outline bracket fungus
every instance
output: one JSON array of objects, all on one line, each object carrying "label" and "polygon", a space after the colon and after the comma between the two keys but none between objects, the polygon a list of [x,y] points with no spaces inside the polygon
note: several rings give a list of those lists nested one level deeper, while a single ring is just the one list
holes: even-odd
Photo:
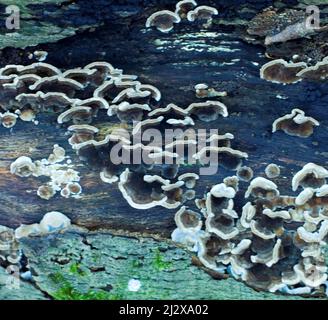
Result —
[{"label": "bracket fungus", "polygon": [[17,121],[18,115],[8,111],[2,114],[0,112],[0,121],[3,126],[4,127],[8,129],[13,127],[15,126]]},{"label": "bracket fungus", "polygon": [[199,175],[198,175],[194,173],[187,173],[180,175],[178,178],[179,181],[184,181],[185,185],[188,189],[192,189],[195,188],[197,181],[200,178]]},{"label": "bracket fungus", "polygon": [[251,181],[250,185],[247,190],[245,194],[245,198],[247,198],[250,196],[259,197],[264,198],[271,199],[277,196],[279,196],[279,191],[277,185],[271,181],[261,177],[257,177]]},{"label": "bracket fungus", "polygon": [[93,83],[97,80],[94,79],[97,72],[97,70],[95,69],[84,69],[79,68],[75,69],[72,69],[65,71],[62,75],[63,78],[65,78],[73,80],[83,85],[83,86],[87,86],[89,83]]},{"label": "bracket fungus", "polygon": [[49,233],[50,232],[54,232],[65,229],[69,227],[70,227],[71,223],[70,219],[63,214],[59,212],[50,212],[46,214],[45,214],[39,224],[41,232]]},{"label": "bracket fungus", "polygon": [[15,112],[22,121],[29,122],[34,122],[34,124],[37,124],[39,122],[35,120],[36,116],[36,112],[32,109],[27,109],[29,108],[21,110],[16,110]]},{"label": "bracket fungus", "polygon": [[222,103],[218,101],[205,101],[207,102],[194,103],[189,106],[186,110],[187,113],[191,115],[196,115],[200,120],[205,122],[209,122],[217,120],[219,115],[223,117],[228,117],[229,113],[227,107]]},{"label": "bracket fungus", "polygon": [[83,84],[71,79],[62,78],[62,76],[52,76],[54,77],[50,77],[42,78],[29,87],[30,90],[35,92],[40,91],[44,93],[53,92],[60,92],[65,94],[66,95],[71,98],[75,95],[76,91],[82,90],[84,88]]},{"label": "bracket fungus", "polygon": [[35,112],[46,111],[58,112],[63,110],[68,107],[70,107],[74,104],[74,100],[67,97],[64,93],[55,92],[44,93],[40,91],[36,93],[23,93],[16,96],[16,100],[20,105],[23,109],[25,107],[32,108]]},{"label": "bracket fungus", "polygon": [[37,195],[42,199],[47,200],[49,200],[55,196],[56,192],[56,191],[52,185],[48,184],[47,185],[43,185],[39,187],[37,191]]},{"label": "bracket fungus", "polygon": [[188,12],[195,8],[197,6],[197,2],[194,0],[183,0],[176,3],[176,8],[175,13],[179,15],[181,18],[182,19],[186,19],[187,17]]},{"label": "bracket fungus", "polygon": [[206,98],[225,97],[227,96],[227,92],[226,91],[220,92],[216,91],[215,89],[211,88],[206,84],[197,84],[196,86],[195,84],[196,97],[201,99]]},{"label": "bracket fungus", "polygon": [[131,87],[123,90],[112,100],[112,103],[115,104],[125,101],[132,103],[139,103],[141,104],[149,102],[149,101],[152,96],[152,92],[147,90],[143,91],[140,90],[136,88]]},{"label": "bracket fungus", "polygon": [[289,63],[282,59],[278,59],[267,63],[261,67],[260,71],[260,75],[261,79],[262,79],[276,83],[288,84],[292,84],[298,82],[302,80],[302,78],[298,76],[299,72],[307,68],[307,64],[302,62],[296,63],[291,62]]},{"label": "bracket fungus", "polygon": [[108,114],[110,116],[114,114],[116,114],[118,118],[121,122],[140,122],[145,116],[146,112],[148,112],[152,110],[148,104],[136,104],[138,103],[131,104],[128,102],[124,101],[117,105],[112,105],[109,107]]},{"label": "bracket fungus", "polygon": [[289,135],[294,136],[305,138],[309,137],[313,134],[313,130],[315,126],[319,126],[321,124],[317,120],[311,117],[305,116],[305,112],[297,108],[292,110],[291,114],[289,114],[275,120],[272,126],[272,132],[274,133],[279,130],[282,130]]},{"label": "bracket fungus", "polygon": [[295,191],[301,186],[304,188],[318,188],[326,184],[326,178],[328,178],[328,170],[321,166],[317,165],[313,163],[307,163],[300,171],[295,174],[292,180],[292,187],[293,191]]},{"label": "bracket fungus", "polygon": [[220,238],[224,240],[228,240],[233,238],[238,235],[239,231],[236,227],[235,221],[238,217],[238,214],[233,210],[234,204],[232,199],[236,196],[236,192],[232,187],[228,187],[224,184],[220,184],[213,187],[206,197],[207,218],[206,221],[206,229],[208,232],[216,234]]},{"label": "bracket fungus", "polygon": [[214,16],[219,14],[217,9],[213,7],[207,6],[203,5],[205,6],[200,6],[195,8],[195,9],[188,12],[187,17],[188,21],[193,22],[198,20],[199,21],[206,21],[204,22],[209,23],[212,21],[213,17]]},{"label": "bracket fungus", "polygon": [[132,207],[139,209],[149,209],[157,206],[161,206],[171,210],[181,205],[180,198],[182,199],[182,194],[179,190],[181,186],[170,185],[170,182],[164,180],[157,176],[156,179],[150,179],[142,174],[131,172],[127,169],[121,174],[118,186],[123,196]]},{"label": "bracket fungus", "polygon": [[254,174],[253,170],[249,167],[245,166],[241,167],[240,167],[237,172],[237,177],[241,180],[247,182],[253,179]]},{"label": "bracket fungus", "polygon": [[15,75],[18,76],[26,74],[32,74],[36,75],[40,77],[50,77],[62,74],[60,70],[54,66],[50,64],[41,62],[37,62],[27,66],[17,65],[8,65],[0,69],[0,75],[3,76]]},{"label": "bracket fungus", "polygon": [[204,147],[197,153],[193,155],[194,160],[199,160],[202,165],[206,165],[210,163],[213,165],[220,165],[225,168],[229,170],[237,170],[242,164],[244,159],[248,159],[248,154],[244,152],[227,147]]},{"label": "bracket fungus", "polygon": [[321,61],[316,64],[316,65],[308,67],[304,69],[297,73],[297,77],[308,80],[317,81],[322,81],[327,79],[328,77],[328,56]]},{"label": "bracket fungus", "polygon": [[53,211],[45,214],[41,220],[39,224],[22,225],[15,230],[15,235],[16,239],[20,239],[25,237],[42,235],[43,234],[47,234],[55,232],[61,232],[71,227],[71,220],[61,212]]},{"label": "bracket fungus", "polygon": [[175,217],[175,221],[178,228],[183,231],[196,232],[200,230],[201,230],[203,224],[201,215],[195,211],[189,210],[184,206],[176,213]]},{"label": "bracket fungus", "polygon": [[234,138],[234,134],[233,136],[231,133],[227,133],[223,135],[214,134],[209,137],[206,141],[208,144],[209,142],[211,146],[223,147],[227,147],[230,148],[231,146],[231,142]]},{"label": "bracket fungus", "polygon": [[232,187],[237,193],[239,190],[239,183],[240,181],[238,177],[236,176],[231,176],[224,178],[223,183],[224,181],[224,184],[228,187]]},{"label": "bracket fungus", "polygon": [[280,167],[278,165],[274,164],[270,164],[265,168],[265,172],[266,176],[270,179],[273,179],[279,177],[280,175]]},{"label": "bracket fungus", "polygon": [[90,140],[94,140],[95,136],[99,131],[99,129],[93,126],[89,125],[81,124],[83,125],[73,125],[68,127],[68,132],[73,133],[71,137],[68,141],[70,145],[74,147],[76,145]]},{"label": "bracket fungus", "polygon": [[77,106],[69,109],[59,115],[57,121],[60,125],[61,124],[72,121],[74,125],[81,124],[91,124],[93,115],[92,108],[83,106]]},{"label": "bracket fungus", "polygon": [[11,174],[18,175],[16,176],[23,177],[27,177],[32,176],[36,169],[36,167],[31,158],[24,156],[22,156],[15,160],[10,166],[10,170]]},{"label": "bracket fungus", "polygon": [[5,226],[0,226],[0,263],[2,267],[6,268],[8,272],[14,271],[18,272],[20,271],[22,254],[16,237],[15,236],[14,230],[9,228]]},{"label": "bracket fungus", "polygon": [[31,236],[37,236],[41,234],[41,231],[38,223],[34,223],[36,224],[26,225],[22,224],[17,228],[15,230],[15,238],[18,240]]},{"label": "bracket fungus", "polygon": [[167,10],[164,10],[153,13],[150,17],[149,16],[146,22],[146,28],[156,27],[156,29],[160,31],[165,33],[169,32],[174,28],[174,24],[180,23],[181,22],[181,18],[180,17],[177,13]]}]

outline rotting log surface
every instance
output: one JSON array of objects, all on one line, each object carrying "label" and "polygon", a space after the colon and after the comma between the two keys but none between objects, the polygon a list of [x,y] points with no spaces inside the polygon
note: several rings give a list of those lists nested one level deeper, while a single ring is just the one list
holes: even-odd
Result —
[{"label": "rotting log surface", "polygon": [[[263,175],[265,166],[271,162],[282,166],[282,176],[276,180],[282,194],[290,194],[291,176],[309,161],[326,166],[328,154],[325,143],[328,136],[328,119],[326,109],[328,102],[328,84],[303,82],[287,86],[269,83],[259,78],[259,67],[269,60],[264,56],[265,48],[243,42],[239,33],[244,32],[242,26],[245,22],[272,2],[266,0],[257,5],[252,1],[232,1],[226,6],[224,1],[217,1],[216,6],[222,9],[221,19],[240,19],[240,25],[215,25],[204,31],[199,25],[183,24],[176,27],[172,33],[164,34],[154,31],[144,32],[145,17],[156,10],[174,7],[175,1],[152,2],[132,1],[127,9],[124,4],[104,6],[100,15],[101,0],[92,12],[86,1],[76,1],[81,10],[79,14],[71,8],[65,11],[63,5],[47,4],[34,5],[30,7],[35,14],[35,21],[45,19],[41,12],[54,12],[52,23],[62,25],[64,20],[78,28],[81,21],[77,16],[93,18],[96,29],[82,30],[74,36],[57,42],[24,49],[3,48],[0,60],[2,66],[11,63],[32,63],[27,58],[28,53],[40,48],[49,52],[47,62],[64,69],[82,66],[93,61],[108,61],[116,67],[124,69],[125,73],[139,75],[141,82],[153,84],[161,90],[163,97],[162,104],[174,103],[184,108],[197,100],[194,95],[193,86],[198,83],[206,83],[218,90],[228,91],[228,97],[220,99],[228,106],[230,116],[226,119],[221,118],[209,124],[197,121],[196,128],[217,128],[221,133],[230,132],[236,136],[232,146],[249,154],[249,159],[245,164],[253,168],[256,175]],[[63,146],[72,157],[74,164],[82,164],[68,145],[65,130],[56,124],[56,115],[39,115],[40,126],[19,122],[11,131],[0,127],[0,224],[12,227],[39,221],[46,212],[54,210],[63,212],[72,219],[73,223],[93,229],[104,228],[154,234],[169,237],[174,228],[174,211],[160,208],[148,210],[135,210],[128,205],[115,186],[105,184],[100,181],[98,173],[87,167],[77,167],[82,177],[83,196],[79,200],[56,197],[49,201],[38,199],[35,189],[43,183],[37,178],[22,179],[9,174],[10,163],[20,156],[26,155],[36,159],[46,158],[50,154],[54,143]],[[275,119],[290,112],[293,107],[299,107],[309,115],[320,121],[321,125],[310,138],[304,139],[288,136],[281,132],[271,135],[271,125]],[[221,182],[223,178],[234,173],[220,169],[216,176],[203,176],[197,189],[200,198],[209,186]],[[114,121],[103,114],[97,121],[103,125],[112,125]],[[235,9],[242,4],[242,8],[249,8],[251,13],[246,14]],[[239,209],[244,203],[241,197],[237,202]],[[302,49],[295,40],[295,51]],[[181,169],[189,172],[190,167]],[[248,185],[242,184],[243,191]],[[192,167],[193,171],[197,172],[198,168]],[[277,95],[285,98],[278,100]]]}]

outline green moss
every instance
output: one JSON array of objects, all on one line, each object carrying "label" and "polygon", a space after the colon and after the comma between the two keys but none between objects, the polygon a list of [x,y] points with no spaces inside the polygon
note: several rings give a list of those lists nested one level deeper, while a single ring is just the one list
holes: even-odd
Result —
[{"label": "green moss", "polygon": [[[59,272],[49,275],[50,280],[59,288],[49,295],[56,300],[118,300],[123,299],[123,295],[119,293],[113,293],[102,290],[89,290],[86,292],[81,292],[75,288],[70,284],[68,280],[66,280],[65,276]],[[73,264],[70,266],[70,270],[71,270],[78,275],[82,275],[80,273],[78,264]]]},{"label": "green moss", "polygon": [[101,290],[90,290],[85,293],[80,292],[74,288],[70,285],[67,284],[63,286],[60,289],[50,295],[56,300],[119,300],[123,298],[122,296],[118,294],[114,294]]},{"label": "green moss", "polygon": [[49,275],[49,279],[55,284],[60,284],[65,282],[66,281],[64,276],[61,273],[57,272]]},{"label": "green moss", "polygon": [[163,254],[158,250],[160,249],[156,249],[155,254],[154,261],[153,259],[153,264],[152,264],[155,270],[159,271],[163,271],[171,268],[172,266],[172,262],[165,261]]},{"label": "green moss", "polygon": [[77,263],[72,263],[69,268],[69,272],[72,274],[78,275],[81,276],[85,276],[86,274],[86,272],[82,270],[80,265]]},{"label": "green moss", "polygon": [[143,263],[141,261],[137,260],[133,260],[132,263],[132,268],[139,268],[143,266]]}]

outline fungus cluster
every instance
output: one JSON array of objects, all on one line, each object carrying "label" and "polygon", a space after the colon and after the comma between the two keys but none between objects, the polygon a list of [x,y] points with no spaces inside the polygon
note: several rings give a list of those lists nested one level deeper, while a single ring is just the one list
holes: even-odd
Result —
[{"label": "fungus cluster", "polygon": [[0,226],[0,266],[6,269],[6,272],[18,279],[21,278],[25,280],[31,280],[32,276],[28,262],[23,258],[23,254],[20,248],[20,239],[27,237],[45,235],[56,232],[62,232],[71,227],[71,222],[69,218],[60,212],[53,211],[45,214],[39,223],[28,225],[21,224],[16,230],[4,226]]},{"label": "fungus cluster", "polygon": [[202,83],[201,84],[197,84],[194,88],[196,93],[196,97],[200,99],[209,98],[221,97],[225,97],[227,96],[227,92],[225,91],[219,92],[214,89],[215,88],[211,88],[206,84]]},{"label": "fungus cluster", "polygon": [[4,226],[0,226],[0,265],[5,268],[10,268],[10,271],[12,271],[12,268],[16,268],[19,270],[20,267],[19,264],[21,257],[21,253],[19,249],[19,244],[16,238],[15,237],[14,230]]},{"label": "fungus cluster", "polygon": [[175,217],[177,228],[171,236],[174,241],[182,243],[192,250],[197,253],[199,259],[205,267],[220,273],[227,273],[251,286],[256,289],[289,294],[315,294],[324,295],[327,284],[328,269],[325,263],[324,250],[328,240],[328,187],[327,183],[328,171],[324,168],[313,163],[309,163],[293,177],[292,186],[294,192],[303,187],[298,196],[281,195],[277,185],[268,179],[260,177],[253,179],[245,193],[245,197],[248,201],[239,213],[234,206],[234,200],[238,193],[238,187],[232,183],[231,177],[220,184],[213,186],[203,199],[195,200],[199,212],[192,211],[184,207],[177,212]]},{"label": "fungus cluster", "polygon": [[176,7],[174,12],[169,10],[164,10],[156,12],[149,16],[146,22],[146,28],[155,27],[158,31],[166,33],[174,29],[174,24],[178,24],[185,20],[189,22],[195,22],[195,21],[203,23],[204,27],[210,26],[212,23],[213,16],[218,15],[218,10],[213,7],[203,5],[201,6],[197,6],[197,2],[193,0],[182,0],[177,3]]},{"label": "fungus cluster", "polygon": [[69,158],[66,163],[62,163],[68,158],[66,155],[65,149],[57,145],[55,145],[52,152],[47,159],[37,160],[33,162],[31,158],[24,156],[20,157],[13,162],[10,167],[11,173],[20,177],[25,178],[32,176],[37,177],[48,177],[49,182],[40,186],[37,191],[37,195],[42,199],[49,200],[55,196],[59,192],[61,196],[67,198],[71,197],[78,198],[82,192],[82,189],[79,183],[80,179],[79,173],[75,170],[72,169],[72,164],[71,166]]},{"label": "fungus cluster", "polygon": [[[222,95],[209,89],[209,95],[206,100],[181,107],[171,104],[164,107],[161,103],[162,93],[153,85],[141,83],[135,75],[124,74],[123,70],[117,69],[107,62],[94,62],[84,67],[62,71],[49,64],[39,62],[28,66],[9,65],[0,70],[0,74],[5,81],[2,85],[9,90],[4,90],[0,96],[0,104],[6,106],[4,112],[14,112],[14,122],[18,114],[26,119],[35,119],[39,112],[50,112],[58,115],[57,122],[67,130],[70,136],[68,142],[83,162],[99,172],[100,178],[104,183],[118,183],[119,190],[130,205],[139,209],[157,206],[174,209],[195,197],[195,190],[187,187],[183,179],[179,179],[179,175],[192,173],[180,171],[182,164],[199,162],[204,166],[210,165],[221,166],[227,169],[238,170],[248,155],[231,147],[231,141],[235,138],[230,133],[201,137],[199,133],[188,137],[188,130],[194,126],[197,121],[211,122],[229,115],[227,107],[221,102],[216,100],[208,100]],[[78,173],[70,168],[63,168],[62,162],[66,158],[62,148],[57,147],[49,158],[35,162],[25,157],[17,159],[12,165],[12,173],[25,177],[30,175],[50,177],[50,182],[39,187],[37,194],[43,199],[49,200],[59,192],[64,197],[77,197],[81,192]],[[97,126],[97,119],[100,118],[117,119],[120,123],[117,127]],[[157,130],[165,139],[151,145],[152,136],[148,136],[152,130]],[[167,129],[173,130],[172,141],[167,142]],[[186,8],[187,2],[181,2],[177,8]],[[138,153],[142,155],[139,161],[134,158]]]},{"label": "fungus cluster", "polygon": [[55,232],[61,232],[67,229],[71,226],[71,220],[67,216],[60,212],[53,211],[45,214],[39,223],[28,225],[22,225],[16,229],[15,229],[14,233],[16,241],[22,238],[32,236],[36,236],[48,234]]},{"label": "fungus cluster", "polygon": [[326,57],[321,61],[317,62],[314,66],[308,66],[308,64],[304,62],[288,62],[283,59],[279,59],[271,61],[262,66],[260,70],[260,74],[261,78],[271,82],[285,84],[291,84],[296,83],[303,80],[316,81],[325,81],[328,77],[328,57]]}]

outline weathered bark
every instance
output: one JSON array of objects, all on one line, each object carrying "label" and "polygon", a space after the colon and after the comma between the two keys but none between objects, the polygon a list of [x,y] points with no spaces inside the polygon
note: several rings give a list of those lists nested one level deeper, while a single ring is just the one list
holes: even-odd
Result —
[{"label": "weathered bark", "polygon": [[[107,293],[107,299],[130,299],[137,300],[144,299],[159,300],[163,299],[182,300],[196,299],[219,300],[243,300],[266,299],[272,300],[287,299],[300,299],[300,297],[286,296],[257,292],[243,284],[232,279],[220,280],[215,280],[191,263],[191,255],[167,242],[163,241],[159,242],[149,238],[139,238],[116,236],[104,233],[88,234],[77,232],[70,232],[60,235],[52,235],[41,238],[31,238],[23,240],[22,245],[23,250],[29,257],[29,263],[34,276],[36,287],[52,296],[59,298],[72,299],[73,295],[68,294],[66,288],[73,288],[76,296],[77,292],[86,298],[91,291]],[[128,292],[128,283],[130,279],[137,279],[142,283],[139,292]]]}]

